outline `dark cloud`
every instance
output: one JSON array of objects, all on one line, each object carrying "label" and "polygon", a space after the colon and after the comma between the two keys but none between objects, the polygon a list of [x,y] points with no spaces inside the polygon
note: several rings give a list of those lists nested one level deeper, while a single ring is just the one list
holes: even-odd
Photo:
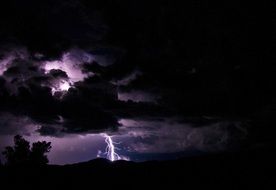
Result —
[{"label": "dark cloud", "polygon": [[[198,3],[193,1],[185,1],[184,6],[177,2],[163,1],[156,3],[145,1],[113,1],[109,0],[99,1],[74,0],[64,1],[59,0],[39,1],[30,0],[25,1],[13,0],[0,7],[0,43],[2,44],[0,52],[0,111],[29,116],[35,122],[43,124],[39,131],[43,135],[59,135],[60,131],[67,133],[77,133],[93,130],[118,129],[118,118],[178,117],[189,123],[195,128],[200,128],[215,121],[211,119],[203,119],[202,115],[253,120],[260,117],[256,132],[262,124],[268,125],[264,118],[274,119],[262,115],[266,110],[271,115],[276,104],[274,90],[275,72],[266,42],[269,41],[266,13],[261,5],[244,5]],[[194,116],[195,120],[191,119],[187,121],[187,116]],[[259,11],[254,11],[251,6],[257,6]],[[63,122],[59,124],[59,115],[63,118]],[[55,125],[62,125],[61,129]]]},{"label": "dark cloud", "polygon": [[82,100],[76,96],[71,97],[67,99],[61,101],[52,96],[50,88],[40,87],[31,86],[32,90],[31,92],[27,89],[23,87],[19,89],[18,95],[14,97],[7,97],[4,103],[1,100],[2,107],[5,111],[9,111],[13,113],[19,113],[30,117],[38,123],[55,124],[59,114],[60,115],[63,116],[65,120],[62,124],[66,129],[65,131],[70,132],[78,132],[87,131],[92,129],[96,129],[115,128],[118,126],[117,121],[114,115],[107,113],[104,109],[100,107],[95,105],[87,100]]},{"label": "dark cloud", "polygon": [[[128,3],[105,1],[102,5],[106,11],[107,20],[113,30],[110,34],[111,41],[124,47],[129,51],[120,64],[113,65],[114,77],[120,80],[126,78],[137,67],[142,74],[122,89],[132,91],[149,91],[161,96],[160,103],[184,115],[189,113],[197,115],[202,114],[249,116],[273,99],[272,91],[274,78],[272,72],[273,68],[267,51],[269,38],[266,34],[266,14],[263,6],[239,4],[239,7],[232,4],[209,5],[202,3],[193,3],[193,1],[186,1],[184,6],[174,2],[163,1],[157,4],[143,1],[135,2],[133,7]],[[116,12],[120,12],[118,16],[114,16]],[[258,7],[258,13],[253,10]],[[261,61],[263,66],[258,66]],[[108,7],[109,3],[113,5]]]},{"label": "dark cloud", "polygon": [[34,122],[34,121],[27,117],[26,116],[14,115],[10,113],[0,112],[0,135],[13,135],[15,134],[26,135],[28,136],[32,134],[34,130],[38,129],[39,127],[39,125]]},{"label": "dark cloud", "polygon": [[64,129],[62,125],[61,124],[59,125],[49,125],[45,124],[41,126],[35,131],[37,132],[42,136],[60,137],[64,137],[65,133],[63,130]]},{"label": "dark cloud", "polygon": [[118,94],[118,96],[119,100],[126,101],[141,102],[145,102],[156,103],[158,98],[158,95],[149,93],[145,91],[133,90],[129,92],[120,91]]},{"label": "dark cloud", "polygon": [[[133,93],[130,90],[124,99],[118,87],[127,84],[136,78],[136,75],[141,75],[140,71],[136,71],[120,81],[116,81],[104,75],[109,72],[110,66],[100,63],[95,56],[87,51],[79,49],[72,49],[68,52],[64,52],[60,57],[55,60],[39,59],[32,57],[30,52],[24,48],[16,48],[7,51],[1,60],[2,65],[1,88],[1,111],[9,112],[14,114],[18,114],[29,117],[35,122],[43,126],[37,131],[44,135],[58,136],[62,133],[81,133],[86,131],[95,130],[116,129],[119,125],[117,118],[122,116],[135,117],[143,117],[159,115],[164,115],[163,110],[153,103],[154,99],[154,94],[147,94],[147,92]],[[63,122],[59,123],[57,119],[63,117]]]},{"label": "dark cloud", "polygon": [[189,151],[193,150],[207,152],[219,151],[236,149],[241,147],[241,145],[245,144],[248,136],[248,127],[245,121],[223,120],[218,119],[218,120],[200,127],[195,127],[187,122],[183,123],[176,118],[166,118],[153,118],[145,120],[141,119],[123,119],[119,121],[122,125],[117,134],[122,138],[129,138],[128,147],[130,152],[143,153],[157,153]]},{"label": "dark cloud", "polygon": [[50,0],[37,2],[39,1],[30,0],[24,1],[12,0],[2,5],[0,10],[1,14],[1,25],[0,40],[5,43],[11,43],[20,44],[25,46],[32,51],[46,53],[53,56],[59,55],[63,51],[71,46],[79,45],[81,46],[98,42],[105,36],[107,29],[102,17],[97,12],[88,10],[81,2],[76,0],[63,1],[57,0],[59,1]]},{"label": "dark cloud", "polygon": [[67,79],[68,78],[67,73],[61,70],[53,69],[49,72],[49,76],[50,75],[55,78],[60,78]]},{"label": "dark cloud", "polygon": [[[4,69],[1,79],[1,111],[6,111],[27,116],[39,123],[54,124],[59,115],[63,116],[66,120],[63,124],[67,132],[77,132],[86,131],[90,129],[95,129],[116,128],[118,125],[115,116],[106,112],[104,107],[101,106],[101,102],[110,101],[116,101],[116,88],[109,82],[96,77],[91,77],[77,83],[74,87],[70,88],[69,83],[72,76],[79,76],[77,69],[75,67],[76,73],[72,70],[68,70],[52,69],[46,72],[41,63],[33,60],[27,56],[23,60],[15,56],[15,58],[10,60]],[[68,85],[68,90],[67,87],[62,85]],[[65,73],[68,72],[69,76]],[[75,73],[70,73],[71,71]]]}]

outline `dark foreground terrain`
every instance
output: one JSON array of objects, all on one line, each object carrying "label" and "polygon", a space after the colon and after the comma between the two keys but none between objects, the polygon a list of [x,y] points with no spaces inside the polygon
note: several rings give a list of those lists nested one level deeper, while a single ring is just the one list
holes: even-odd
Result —
[{"label": "dark foreground terrain", "polygon": [[61,188],[70,187],[77,189],[87,188],[92,189],[106,188],[119,189],[124,188],[131,189],[136,188],[159,187],[160,185],[166,189],[174,189],[178,188],[183,189],[192,187],[205,189],[210,187],[222,189],[233,189],[253,187],[259,189],[274,189],[276,181],[276,173],[274,150],[270,150],[254,151],[239,153],[216,154],[212,155],[167,161],[154,161],[138,163],[123,161],[111,162],[104,159],[98,159],[83,163],[61,166],[56,166],[52,165],[38,168],[16,167],[9,168],[3,166],[0,171],[1,187],[17,187],[29,189],[38,189],[45,188],[47,189],[61,187]]}]

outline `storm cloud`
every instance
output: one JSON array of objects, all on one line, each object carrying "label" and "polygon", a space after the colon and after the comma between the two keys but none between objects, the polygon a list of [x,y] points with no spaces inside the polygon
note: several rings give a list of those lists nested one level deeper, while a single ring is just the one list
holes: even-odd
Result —
[{"label": "storm cloud", "polygon": [[[226,147],[230,149],[243,144],[245,140],[255,143],[262,141],[269,142],[273,140],[272,126],[275,122],[274,116],[275,104],[275,70],[272,64],[274,60],[267,42],[273,41],[267,33],[270,29],[266,24],[268,11],[262,11],[265,7],[260,5],[248,4],[236,6],[229,3],[220,3],[220,7],[214,3],[197,3],[193,1],[185,1],[183,5],[177,2],[165,1],[156,2],[140,1],[119,1],[105,0],[101,1],[71,0],[67,1],[57,0],[40,1],[30,0],[11,0],[0,8],[0,117],[4,119],[0,122],[1,134],[19,133],[35,126],[35,132],[45,137],[61,138],[67,135],[104,132],[143,139],[144,143],[132,142],[130,148],[138,152],[154,151],[159,152],[178,151],[195,147],[200,150],[222,150]],[[126,121],[135,120],[144,121],[127,128],[121,122],[123,117]],[[257,7],[259,11],[255,11],[251,6]],[[244,121],[249,126],[244,127]],[[179,144],[175,145],[176,140]]]},{"label": "storm cloud", "polygon": [[[84,72],[83,67],[87,64],[92,61],[88,54],[83,55],[80,53],[76,55],[75,50],[64,54],[61,58],[55,61],[42,61],[32,59],[30,53],[26,51],[18,55],[17,52],[20,50],[15,50],[12,52],[8,52],[9,56],[5,55],[1,61],[2,65],[1,86],[1,106],[2,111],[9,111],[27,116],[39,122],[54,123],[59,115],[64,116],[66,126],[71,126],[75,125],[75,128],[85,128],[95,121],[95,126],[90,128],[96,128],[115,127],[117,126],[115,117],[111,114],[106,113],[100,102],[111,101],[117,101],[117,97],[116,90],[110,82],[95,76],[90,72]],[[92,102],[97,100],[98,104]],[[82,124],[78,124],[81,120]]]},{"label": "storm cloud", "polygon": [[[123,115],[146,115],[150,113],[150,109],[156,109],[157,105],[149,100],[154,99],[152,94],[150,99],[145,93],[137,93],[126,95],[130,98],[122,98],[119,88],[122,84],[119,82],[114,82],[115,79],[104,76],[104,73],[110,69],[107,63],[102,63],[88,50],[84,50],[77,48],[73,48],[61,54],[61,56],[55,59],[46,59],[44,55],[37,57],[23,47],[15,47],[7,52],[3,51],[3,55],[1,61],[1,95],[1,111],[23,116],[30,118],[42,126],[39,131],[43,134],[57,133],[61,130],[68,133],[111,128],[116,129],[119,125],[117,118]],[[159,110],[154,114],[159,114]],[[58,121],[62,118],[62,123]],[[147,114],[144,110],[148,109]],[[63,127],[56,127],[60,125]]]}]

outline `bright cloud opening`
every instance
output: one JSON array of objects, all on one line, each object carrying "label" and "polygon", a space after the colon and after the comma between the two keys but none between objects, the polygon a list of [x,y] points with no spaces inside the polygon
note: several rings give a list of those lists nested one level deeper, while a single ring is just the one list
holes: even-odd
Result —
[{"label": "bright cloud opening", "polygon": [[62,80],[61,81],[52,87],[52,95],[53,95],[57,92],[66,92],[72,87],[70,83],[68,81]]},{"label": "bright cloud opening", "polygon": [[84,63],[89,63],[93,61],[94,60],[92,56],[92,55],[89,54],[81,50],[72,50],[68,52],[63,54],[62,58],[60,60],[48,61],[44,62],[44,68],[46,73],[48,73],[52,70],[54,69],[58,69],[64,71],[68,76],[72,82],[77,82],[82,81],[86,78],[94,74],[92,73],[85,73],[82,71],[82,67]]}]

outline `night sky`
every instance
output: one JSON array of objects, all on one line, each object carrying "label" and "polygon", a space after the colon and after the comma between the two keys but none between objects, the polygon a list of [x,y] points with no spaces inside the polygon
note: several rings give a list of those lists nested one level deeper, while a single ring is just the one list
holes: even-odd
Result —
[{"label": "night sky", "polygon": [[81,162],[106,156],[105,135],[110,136],[116,142],[117,152],[122,159],[136,161],[173,159],[185,156],[200,155],[208,153],[254,149],[258,147],[270,147],[275,139],[272,132],[275,124],[275,71],[273,49],[275,39],[275,20],[270,18],[274,8],[268,3],[217,3],[205,1],[189,0],[182,2],[162,0],[156,2],[143,0],[103,0],[99,1],[89,0],[10,0],[0,6],[0,151],[13,143],[13,136],[19,134],[31,142],[46,140],[52,142],[52,149],[48,156],[51,164],[64,164]]}]

